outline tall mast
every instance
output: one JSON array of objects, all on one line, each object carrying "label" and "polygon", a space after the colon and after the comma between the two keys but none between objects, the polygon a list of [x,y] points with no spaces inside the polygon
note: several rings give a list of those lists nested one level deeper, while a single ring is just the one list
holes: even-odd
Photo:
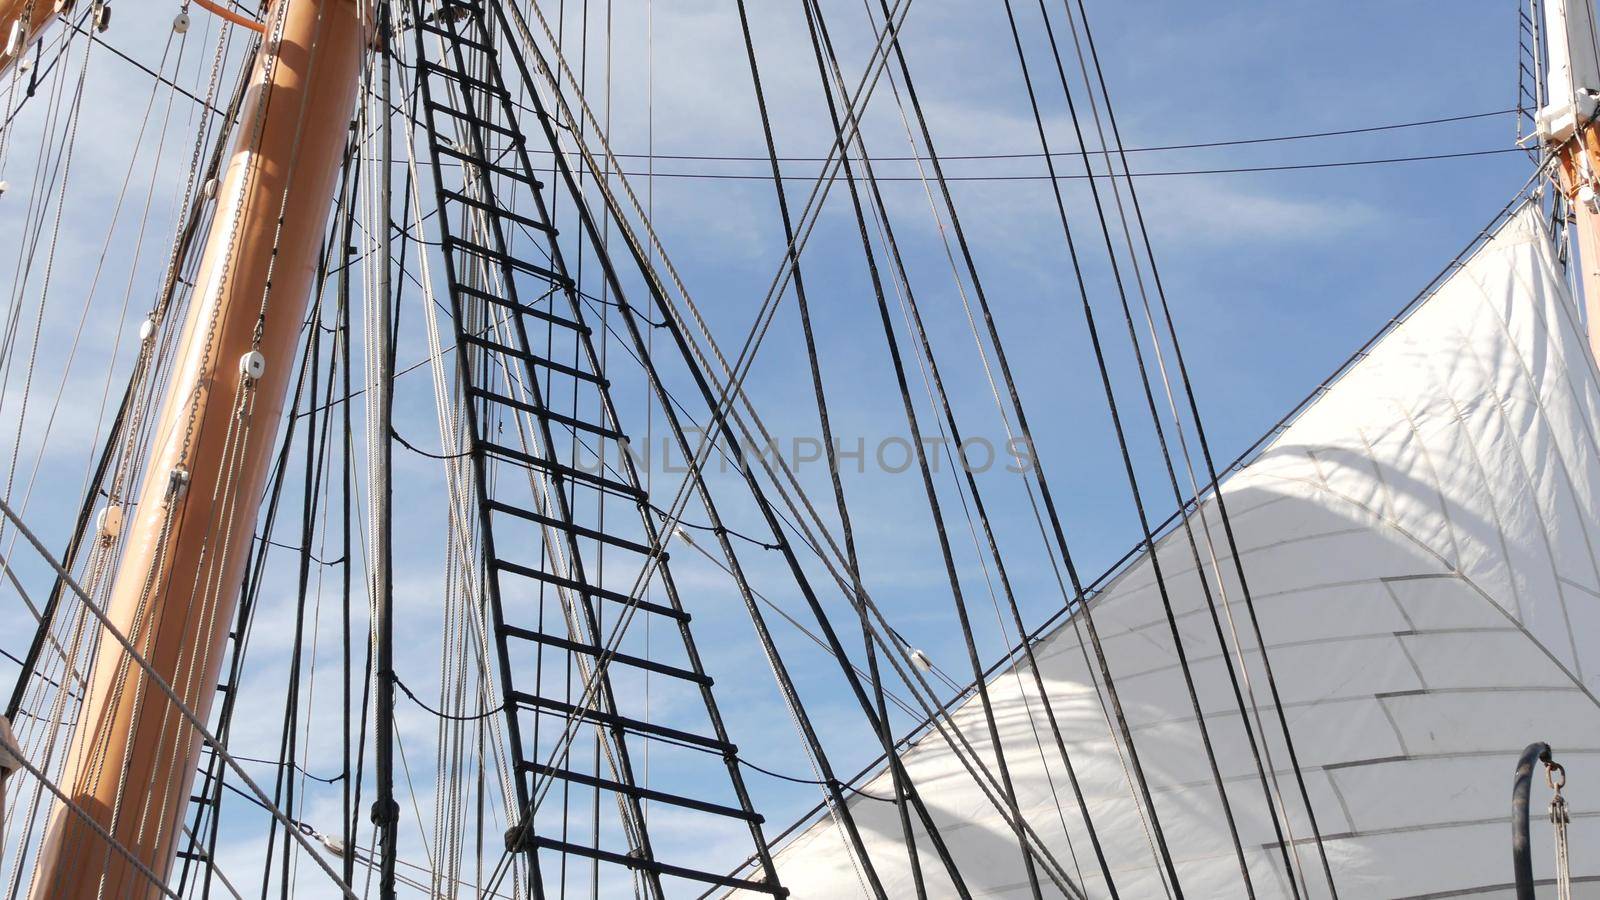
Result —
[{"label": "tall mast", "polygon": [[1540,139],[1560,159],[1560,182],[1577,225],[1577,245],[1581,266],[1581,282],[1591,352],[1600,360],[1600,136],[1593,125],[1600,98],[1600,60],[1597,56],[1596,23],[1594,0],[1545,0],[1545,106],[1538,111],[1536,124]]},{"label": "tall mast", "polygon": [[[250,547],[348,131],[363,57],[367,21],[354,0],[277,0],[268,12],[267,37],[259,51],[197,277],[195,290],[152,442],[145,483],[128,523],[128,540],[107,604],[107,615],[202,720],[211,707]],[[60,786],[79,811],[58,807],[53,813],[30,896],[41,899],[156,897],[161,893],[126,855],[107,845],[83,819],[84,813],[163,880],[170,869],[200,750],[198,735],[112,637],[101,639]]]}]

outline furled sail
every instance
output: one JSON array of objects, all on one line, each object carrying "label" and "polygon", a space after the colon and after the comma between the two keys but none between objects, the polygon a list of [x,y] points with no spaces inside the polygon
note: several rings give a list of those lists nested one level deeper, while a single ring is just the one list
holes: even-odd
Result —
[{"label": "furled sail", "polygon": [[[1546,739],[1574,772],[1600,773],[1600,386],[1580,321],[1535,203],[1508,219],[1438,290],[1374,345],[1248,465],[1224,481],[1223,490],[1305,785],[1339,897],[1509,896],[1511,873],[1507,817],[1512,766],[1524,744]],[[1181,528],[1156,545],[1258,896],[1291,896],[1291,876],[1311,898],[1330,893],[1213,500],[1191,519],[1205,562],[1199,573]],[[1130,566],[1092,601],[1093,613],[1182,887],[1187,897],[1244,897],[1239,865],[1204,754],[1147,557]],[[1034,650],[1118,893],[1125,898],[1167,896],[1149,814],[1131,790],[1127,751],[1113,726],[1076,616],[1037,642]],[[994,677],[990,690],[1025,818],[1089,898],[1110,895],[1058,756],[1035,738],[1042,707],[1031,674],[1009,669]],[[1023,896],[1029,893],[1014,832],[935,733],[904,750],[903,761],[926,798],[974,896]],[[783,881],[805,898],[860,895],[856,871],[835,826],[825,817],[799,833],[777,856]],[[890,896],[912,896],[912,880],[894,805],[857,796],[852,808]],[[1273,789],[1262,790],[1199,578],[1210,578],[1234,660],[1233,632],[1241,642]],[[1549,878],[1554,861],[1535,792],[1536,875]],[[971,741],[989,754],[976,700],[952,712]],[[922,840],[922,866],[931,896],[951,896],[950,882]],[[1267,796],[1286,811],[1290,864],[1276,835]],[[1575,846],[1600,846],[1594,818],[1573,821]],[[1574,858],[1574,881],[1600,880],[1600,857]],[[869,795],[893,795],[891,776],[881,773],[861,787]]]}]

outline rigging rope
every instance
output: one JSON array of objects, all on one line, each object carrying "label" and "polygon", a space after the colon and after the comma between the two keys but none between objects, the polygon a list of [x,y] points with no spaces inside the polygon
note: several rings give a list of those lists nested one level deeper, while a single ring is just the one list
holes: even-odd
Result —
[{"label": "rigging rope", "polygon": [[[1218,490],[1215,495],[1222,524],[1261,657],[1271,697],[1330,893],[1336,899],[1338,894],[1329,860],[1279,693],[1240,553],[1222,492]],[[1207,472],[1213,484],[1217,484],[1217,474],[1190,378],[1177,335],[1134,184],[1129,179],[1128,186],[1131,203],[1169,338]],[[1083,38],[1105,106],[1114,144],[1120,148],[1121,138],[1084,3],[1078,0],[1077,7],[1083,30]],[[1124,173],[1128,171],[1126,154],[1119,154]],[[1074,21],[1066,1],[1069,25]],[[1080,49],[1080,65],[1084,62]]]},{"label": "rigging rope", "polygon": [[[1147,153],[1285,142],[1362,134],[1461,122],[1514,114],[1520,111],[1514,108],[1444,117],[1327,131],[1309,132],[1250,138],[1124,148],[1120,150],[1101,149],[1088,151],[1091,155],[1100,156],[1122,153]],[[654,161],[768,162],[771,157],[722,154],[670,154],[617,152],[615,158]],[[941,154],[944,162],[1017,159],[1040,159],[1048,155],[1042,152],[996,152],[973,154]],[[927,156],[889,155],[874,154],[871,160],[876,163],[927,161]],[[827,157],[778,156],[778,161],[784,163],[797,162],[806,163],[829,162]],[[1053,151],[1049,156],[1064,158],[1078,158],[1083,150]]]},{"label": "rigging rope", "polygon": [[[710,386],[704,379],[712,373],[707,361],[697,345],[680,329],[674,329],[673,336],[686,356],[692,355],[697,366],[694,370],[702,395],[731,447],[743,446],[735,442],[728,419],[732,418],[749,440],[749,432],[735,409],[724,412],[725,405],[735,398],[741,400],[762,433],[766,433],[741,387],[743,379],[771,319],[773,303],[787,284],[789,269],[786,262],[779,266],[768,295],[747,338],[737,364],[730,367],[716,346],[714,339],[646,219],[641,224],[650,240],[649,246],[660,256],[679,296],[685,303],[703,337],[707,340],[721,367],[729,379],[726,385],[719,385],[720,400],[713,402]],[[937,701],[931,704],[918,693],[918,701],[929,716],[935,719],[935,727],[943,739],[950,744],[964,768],[976,778],[980,770],[992,780],[983,763],[959,729],[953,727],[953,722],[948,722],[948,713],[936,709]],[[672,323],[681,321],[679,313],[666,296],[662,286],[624,219],[616,200],[606,192],[602,180],[601,185],[609,210],[629,239],[630,250],[646,276],[654,300]],[[812,608],[837,659],[843,655],[825,615],[820,610],[806,578],[799,570],[797,562],[785,545],[786,559],[802,590],[803,595]],[[883,48],[893,29],[887,28],[880,34],[873,62],[863,76],[856,95],[862,103],[877,83],[889,58]],[[836,166],[813,189],[811,201],[802,217],[802,221],[809,220],[801,236],[803,241],[816,221],[815,215],[837,172]],[[524,44],[539,64],[541,76],[552,81],[554,77],[531,37],[517,7],[508,8]],[[782,534],[771,509],[763,500],[763,495],[748,468],[741,464],[741,470],[776,534]],[[920,672],[908,662],[904,666],[891,656],[890,660],[900,677],[910,683],[913,678],[925,692],[928,687]],[[847,680],[865,709],[871,708],[851,670],[847,671]],[[574,121],[563,97],[558,92],[555,97],[558,109],[567,121]],[[874,636],[885,649],[904,655],[907,648],[886,642],[880,633]],[[623,177],[620,183],[634,209],[638,212],[640,205]],[[901,0],[891,21],[902,19],[909,10],[908,0]],[[702,440],[701,451],[695,455],[695,466],[702,464],[704,455],[715,442]],[[863,597],[872,613],[883,625],[888,626],[881,613],[868,597]],[[539,20],[547,37],[554,37],[536,4],[532,9]],[[593,121],[592,113],[580,95],[575,98],[586,119]],[[590,171],[598,168],[586,149],[580,145],[579,149]],[[765,454],[757,454],[757,460],[771,477],[772,473]],[[843,589],[848,590],[847,581],[829,565],[830,571]],[[603,150],[611,159],[604,134],[596,134]],[[564,72],[569,71],[558,49],[554,56]],[[993,802],[999,802],[989,786],[981,785]],[[779,494],[793,507],[785,489],[779,484]],[[792,481],[793,475],[779,459],[779,466]],[[681,491],[676,506],[685,499]],[[814,517],[815,513],[806,500],[808,510]],[[890,764],[899,765],[898,759],[893,759]],[[800,252],[798,241],[793,252]],[[867,715],[870,722],[874,715],[869,711]],[[931,832],[934,826],[924,821]],[[571,178],[563,167],[564,177]],[[956,743],[961,743],[962,749],[956,749]]]},{"label": "rigging rope", "polygon": [[[109,618],[50,553],[33,532],[4,500],[0,498],[0,514],[16,528],[41,558],[82,602],[107,634],[122,647],[123,651],[144,673],[146,680],[157,688],[203,740],[208,742],[260,802],[267,804],[266,795],[238,762],[225,750],[196,713],[184,703],[172,687],[156,670],[132,642]],[[359,900],[351,889],[313,852],[318,864],[344,895],[354,900]],[[275,805],[270,810],[276,820],[285,825],[293,824]],[[308,851],[312,850],[309,843],[302,840],[302,846]]]},{"label": "rigging rope", "polygon": [[[1093,180],[1116,178],[1151,178],[1199,176],[1335,169],[1473,158],[1525,152],[1523,147],[1509,147],[1415,155],[1329,161],[1308,163],[1177,169],[1092,175],[1075,173],[1030,174],[945,175],[947,182],[989,183]],[[698,171],[666,172],[656,171],[649,177],[697,180],[726,181],[770,181],[770,175],[744,174]],[[783,180],[813,183],[834,177],[826,168],[820,174],[782,175]],[[921,183],[921,176],[907,175],[903,176],[878,176],[878,181]],[[614,174],[632,177],[645,177],[643,172],[619,172]]]}]

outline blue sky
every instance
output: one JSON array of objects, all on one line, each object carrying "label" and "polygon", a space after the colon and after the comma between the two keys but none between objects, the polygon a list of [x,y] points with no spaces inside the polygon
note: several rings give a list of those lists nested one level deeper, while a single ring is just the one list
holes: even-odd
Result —
[{"label": "blue sky", "polygon": [[[1339,364],[1472,238],[1530,173],[1525,156],[1506,154],[1455,160],[1264,173],[1142,178],[1139,187],[1168,294],[1216,455],[1231,460]],[[1136,0],[1088,5],[1125,144],[1140,147],[1342,129],[1505,110],[1516,103],[1516,2],[1495,0],[1449,4],[1256,2],[1210,5]],[[1095,575],[1137,539],[1051,201],[1042,181],[960,182],[954,192],[1083,572]],[[51,390],[69,363],[63,348],[87,308],[87,346],[67,381],[70,397],[99,397],[111,358],[124,373],[133,328],[165,252],[173,196],[188,160],[192,110],[177,102],[152,201],[152,231],[140,245],[130,224],[113,233],[102,288],[88,287],[150,86],[145,77],[97,49],[87,71],[89,88],[38,365]],[[764,154],[735,12],[729,2],[656,3],[648,29],[643,2],[618,0],[613,10],[610,107],[598,87],[588,97],[608,118],[618,152],[672,154]],[[910,63],[941,154],[1028,153],[1038,149],[1001,5],[916,0],[904,33]],[[781,260],[782,234],[767,181],[633,178],[673,259],[722,344],[736,346]],[[837,432],[874,443],[905,428],[843,188],[834,190],[804,262]],[[846,477],[870,588],[908,637],[959,679],[966,666],[915,477]],[[727,580],[679,549],[679,581],[695,587],[696,630],[737,740],[754,762],[788,773],[806,772]],[[1004,440],[921,184],[887,183],[886,197],[966,433]],[[1507,148],[1515,136],[1512,116],[1318,140],[1133,155],[1135,172],[1329,162]],[[398,538],[402,644],[419,648],[403,677],[431,693],[436,683],[442,489],[437,463],[401,453],[396,471],[409,490]],[[752,4],[753,28],[782,155],[823,156],[830,141],[798,4]],[[787,298],[748,382],[757,405],[780,436],[816,433],[792,296]],[[62,544],[100,413],[94,404],[68,403],[52,432],[29,517],[53,547]],[[852,771],[872,754],[830,662],[789,631],[779,637],[840,769]],[[1016,484],[995,473],[983,480],[1029,623],[1040,622],[1059,606]],[[268,708],[281,705],[292,565],[269,593],[247,681]],[[0,201],[0,249],[22,233],[45,103],[37,102],[19,122],[4,174],[13,187]],[[438,447],[427,369],[401,380],[397,428],[425,446]],[[106,39],[155,66],[167,31],[166,9],[143,17],[125,9]],[[842,1],[825,5],[848,78],[860,72],[869,40],[861,7]],[[907,155],[906,136],[889,95],[879,94],[868,111],[866,135],[875,156]],[[758,804],[777,827],[815,802],[815,791],[751,776]],[[801,611],[793,582],[769,555],[746,553],[757,587],[786,609]],[[763,175],[764,163],[659,160],[656,171]],[[1039,174],[1038,160],[951,162],[950,175]],[[1155,519],[1168,513],[1146,428],[1134,433]],[[3,600],[0,647],[19,653],[30,633],[15,597]],[[1042,89],[1044,113],[1055,150],[1073,149],[1060,93]],[[716,480],[731,521],[753,531],[760,525],[731,479]],[[1080,242],[1095,241],[1086,190],[1075,182],[1066,194]],[[1035,4],[1017,3],[1036,79],[1044,73]],[[322,773],[337,765],[335,733],[317,729],[306,764]],[[208,49],[198,14],[180,81],[193,86]],[[982,605],[974,607],[985,659],[1010,644]],[[590,77],[602,78],[604,21],[598,5],[590,13]],[[401,713],[411,747],[427,748],[433,722],[412,707]],[[399,351],[402,365],[427,355],[414,312]],[[245,740],[275,746],[275,717],[245,722]],[[969,538],[957,534],[964,582],[983,584]],[[567,57],[578,65],[579,3],[566,4]],[[624,414],[642,415],[640,382],[619,376]],[[242,815],[230,859],[249,860],[257,842]],[[734,861],[738,835],[694,849],[707,859]],[[816,463],[802,472],[809,492],[827,508],[826,473]],[[44,424],[36,406],[20,430],[29,453],[39,448]],[[1096,310],[1111,314],[1109,284],[1090,264]],[[337,794],[315,795],[307,818],[330,822]],[[151,182],[152,134],[137,169],[141,188]],[[1134,390],[1125,357],[1115,368],[1123,392]],[[8,404],[0,437],[17,434],[16,414]],[[884,164],[879,174],[915,175],[908,163]],[[815,164],[790,163],[787,174],[815,173]],[[336,634],[323,622],[324,659]],[[421,810],[429,809],[423,760]],[[124,282],[136,299],[122,312]],[[37,280],[23,302],[38,304]]]}]

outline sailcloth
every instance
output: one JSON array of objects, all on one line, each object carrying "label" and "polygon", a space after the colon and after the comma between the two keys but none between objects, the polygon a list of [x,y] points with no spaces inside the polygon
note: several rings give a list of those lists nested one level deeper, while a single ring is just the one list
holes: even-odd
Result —
[{"label": "sailcloth", "polygon": [[[1600,389],[1582,328],[1535,205],[1509,218],[1477,252],[1222,488],[1312,807],[1340,898],[1510,897],[1509,793],[1514,762],[1526,743],[1547,740],[1571,773],[1573,876],[1580,896],[1600,883],[1600,701]],[[1311,898],[1330,894],[1214,501],[1190,518],[1203,562],[1199,570],[1182,528],[1156,544],[1257,896],[1291,896],[1291,876]],[[1245,897],[1235,850],[1202,746],[1149,557],[1130,566],[1092,601],[1092,611],[1185,897]],[[1123,899],[1167,896],[1148,811],[1131,788],[1129,751],[1107,718],[1104,687],[1078,616],[1036,643],[1036,657],[1118,892]],[[1012,667],[993,678],[990,689],[1024,816],[1084,896],[1110,896],[1029,672]],[[1030,891],[1013,831],[937,733],[928,733],[902,753],[974,897],[1026,896]],[[825,817],[797,834],[777,856],[783,882],[799,897],[858,897],[862,882],[837,828]],[[915,896],[894,805],[856,797],[852,808],[890,897]],[[1272,803],[1282,803],[1292,853],[1287,867],[1221,654],[1236,660],[1236,626],[1269,769]],[[1549,794],[1540,778],[1533,793],[1535,872],[1543,880],[1553,874],[1550,829],[1542,820]],[[975,698],[953,711],[954,720],[994,768],[980,706]],[[955,895],[925,835],[917,841],[930,896]],[[1209,581],[1227,643],[1220,647],[1201,579]],[[891,777],[882,772],[862,786],[870,795],[892,795]],[[1204,534],[1208,527],[1220,564],[1213,568]]]}]

